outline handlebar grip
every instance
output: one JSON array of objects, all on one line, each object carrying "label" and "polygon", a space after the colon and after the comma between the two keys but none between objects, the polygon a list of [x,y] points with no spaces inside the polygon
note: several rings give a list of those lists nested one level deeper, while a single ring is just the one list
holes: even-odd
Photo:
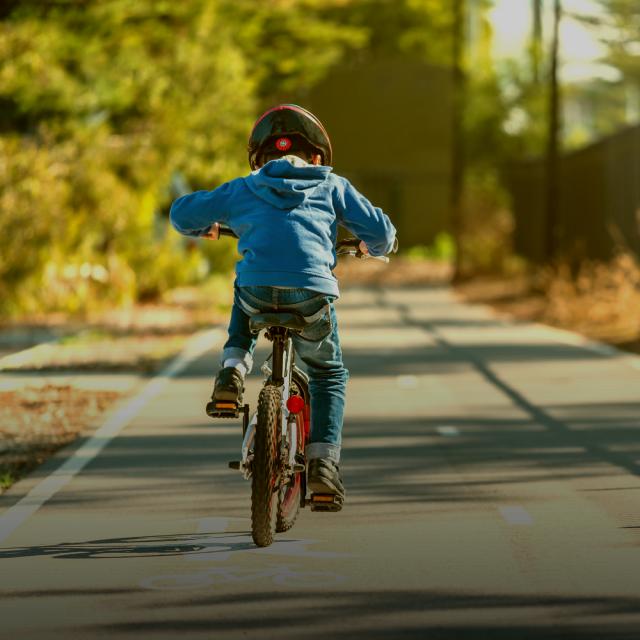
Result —
[{"label": "handlebar grip", "polygon": [[336,243],[336,249],[346,248],[351,247],[355,247],[355,248],[359,247],[360,241],[358,238],[352,237],[348,237]]},{"label": "handlebar grip", "polygon": [[[361,241],[357,238],[353,237],[348,237],[336,243],[336,249],[347,248],[353,247],[358,249]],[[391,252],[395,254],[398,250],[398,239],[396,236]]]},{"label": "handlebar grip", "polygon": [[228,227],[221,225],[219,225],[219,236],[225,236],[232,237],[237,239],[239,237],[238,236],[233,230]]}]

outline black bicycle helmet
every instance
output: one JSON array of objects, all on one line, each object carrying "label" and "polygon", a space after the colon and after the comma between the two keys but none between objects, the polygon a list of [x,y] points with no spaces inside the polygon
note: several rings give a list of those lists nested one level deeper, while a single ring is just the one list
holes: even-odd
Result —
[{"label": "black bicycle helmet", "polygon": [[[265,145],[272,141],[277,144],[280,138],[285,138],[289,136],[300,136],[321,154],[323,165],[330,165],[332,160],[332,150],[329,137],[321,122],[309,111],[297,105],[291,104],[282,104],[268,110],[257,119],[250,134],[248,146],[248,158],[252,170],[256,169],[259,163],[259,157]],[[286,142],[282,141],[278,147],[285,152]]]}]

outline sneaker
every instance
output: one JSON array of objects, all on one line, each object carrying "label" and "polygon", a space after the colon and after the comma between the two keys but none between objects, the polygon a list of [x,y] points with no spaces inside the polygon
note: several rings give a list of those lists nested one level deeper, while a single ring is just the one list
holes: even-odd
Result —
[{"label": "sneaker", "polygon": [[344,500],[345,494],[345,490],[339,472],[339,468],[337,464],[328,458],[312,458],[308,464],[308,471],[307,486],[312,494],[332,494],[337,495]]},{"label": "sneaker", "polygon": [[237,403],[238,405],[242,404],[242,394],[244,390],[244,382],[242,377],[236,368],[232,367],[226,367],[221,369],[216,377],[215,384],[212,396],[212,400],[217,401],[228,401]]}]

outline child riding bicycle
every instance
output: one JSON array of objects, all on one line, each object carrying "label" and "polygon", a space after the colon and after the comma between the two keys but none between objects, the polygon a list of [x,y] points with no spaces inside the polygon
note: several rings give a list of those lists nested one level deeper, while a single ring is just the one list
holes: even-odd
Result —
[{"label": "child riding bicycle", "polygon": [[170,216],[173,226],[183,235],[218,239],[219,223],[228,225],[239,237],[238,250],[243,256],[236,266],[235,294],[228,332],[229,337],[223,348],[222,367],[216,378],[212,399],[242,403],[245,376],[251,371],[257,337],[249,330],[249,316],[266,311],[296,311],[306,319],[306,328],[293,338],[296,352],[307,366],[311,396],[311,435],[305,452],[308,463],[307,485],[312,492],[336,494],[343,498],[345,493],[339,470],[347,372],[343,364],[334,302],[340,294],[333,270],[337,262],[335,248],[338,226],[343,226],[361,240],[360,251],[376,256],[385,255],[394,249],[395,228],[382,210],[375,207],[345,179],[331,172],[332,149],[329,137],[320,121],[309,111],[293,104],[283,104],[268,110],[258,118],[250,134],[248,150],[252,174],[229,181],[212,191],[200,191],[180,197],[172,204]]}]

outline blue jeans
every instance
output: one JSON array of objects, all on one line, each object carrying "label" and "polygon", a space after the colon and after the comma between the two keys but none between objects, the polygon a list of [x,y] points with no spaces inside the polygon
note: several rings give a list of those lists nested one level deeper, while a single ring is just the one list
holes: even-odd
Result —
[{"label": "blue jeans", "polygon": [[249,315],[242,309],[249,307],[261,312],[272,311],[295,311],[306,317],[318,315],[300,334],[292,334],[295,351],[306,367],[309,378],[311,401],[311,434],[306,450],[307,458],[327,457],[339,463],[345,399],[348,372],[343,364],[335,310],[333,304],[335,297],[302,288],[280,288],[265,286],[236,287],[228,332],[230,336],[224,346],[223,361],[229,358],[240,358],[250,371],[253,364],[253,354],[258,337],[251,333],[249,327]]}]

